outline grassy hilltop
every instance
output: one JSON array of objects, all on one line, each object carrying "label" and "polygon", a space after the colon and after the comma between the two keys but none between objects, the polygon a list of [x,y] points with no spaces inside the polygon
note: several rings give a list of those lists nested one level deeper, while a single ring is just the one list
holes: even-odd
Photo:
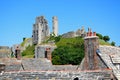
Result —
[{"label": "grassy hilltop", "polygon": [[[62,36],[56,36],[58,37],[50,36],[50,38],[43,43],[46,44],[51,41],[54,41],[57,46],[57,48],[53,51],[52,56],[52,63],[55,65],[60,65],[69,64],[78,65],[82,60],[84,56],[84,41],[82,37],[66,38],[62,38]],[[22,56],[25,58],[32,58],[34,57],[34,53],[35,45],[31,45],[33,46],[29,46],[22,52]],[[111,44],[103,39],[103,37],[101,38],[98,34],[99,38],[99,44],[102,45],[111,45]],[[26,40],[24,40],[24,42],[21,44],[25,43]]]}]

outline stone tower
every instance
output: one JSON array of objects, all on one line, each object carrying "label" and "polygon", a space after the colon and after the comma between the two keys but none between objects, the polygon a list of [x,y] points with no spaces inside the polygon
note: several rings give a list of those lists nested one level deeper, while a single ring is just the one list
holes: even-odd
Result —
[{"label": "stone tower", "polygon": [[84,64],[85,62],[84,66],[85,70],[94,70],[98,69],[98,65],[99,61],[98,63],[98,57],[96,53],[96,52],[99,47],[98,36],[97,38],[95,31],[93,34],[90,29],[89,30],[86,37],[84,39],[85,53],[85,60]]},{"label": "stone tower", "polygon": [[58,21],[57,16],[53,16],[52,18],[53,28],[53,32],[55,36],[58,36]]},{"label": "stone tower", "polygon": [[39,44],[45,40],[47,36],[48,37],[50,34],[50,30],[49,29],[47,20],[43,17],[45,16],[38,16],[40,17],[36,17],[36,21],[34,25],[33,23],[33,44]]}]

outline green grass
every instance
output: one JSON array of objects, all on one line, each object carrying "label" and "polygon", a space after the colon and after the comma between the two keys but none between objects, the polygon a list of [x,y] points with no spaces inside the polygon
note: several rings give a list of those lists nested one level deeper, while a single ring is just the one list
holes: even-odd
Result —
[{"label": "green grass", "polygon": [[63,46],[76,44],[83,44],[84,41],[83,40],[81,37],[76,37],[74,38],[61,38],[59,42],[56,43],[57,46]]},{"label": "green grass", "polygon": [[25,55],[27,56],[23,56],[23,58],[33,58],[35,56],[33,55]]},{"label": "green grass", "polygon": [[28,40],[32,39],[30,38],[26,38],[21,44],[22,48],[24,46],[27,41],[28,43]]},{"label": "green grass", "polygon": [[31,45],[33,46],[29,46],[26,48],[27,49],[23,51],[22,53],[23,59],[24,57],[27,58],[33,58],[34,56],[35,45]]},{"label": "green grass", "polygon": [[[80,53],[82,50],[82,53],[84,53],[83,50],[84,52],[84,47],[83,43],[84,45],[84,41],[81,37],[77,37],[75,38],[59,38],[61,39],[57,42],[56,43],[57,47],[63,47],[63,48],[67,47],[68,48],[64,51],[68,51],[66,50],[71,49],[67,52],[70,54],[75,53],[73,52],[78,53],[76,52]],[[33,46],[29,46],[26,48],[27,49],[23,51],[22,54],[23,58],[33,58],[34,56],[35,45],[31,45]],[[105,42],[104,40],[99,39],[99,44],[102,45],[106,45],[110,46],[111,44],[109,42]],[[32,38],[27,38],[29,39],[25,39],[21,44],[21,46],[25,46],[23,45],[30,39]],[[61,52],[59,51],[59,49],[57,53]],[[44,44],[46,44],[45,42]],[[81,51],[79,51],[80,49]]]},{"label": "green grass", "polygon": [[104,42],[106,41],[99,39],[99,44],[102,45],[106,45],[110,46],[112,45],[108,42]]}]

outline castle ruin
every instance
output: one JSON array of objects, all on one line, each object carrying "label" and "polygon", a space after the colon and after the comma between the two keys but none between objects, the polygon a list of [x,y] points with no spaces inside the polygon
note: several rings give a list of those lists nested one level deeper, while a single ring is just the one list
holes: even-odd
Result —
[{"label": "castle ruin", "polygon": [[[5,51],[8,50],[9,52],[9,49],[10,48],[1,46],[0,49],[0,73],[0,80],[120,80],[120,53],[120,48],[113,47],[109,46],[99,46],[99,40],[95,32],[92,32],[90,28],[87,34],[87,36],[83,27],[80,31],[80,28],[77,32],[69,33],[67,36],[69,37],[70,34],[74,36],[72,37],[79,36],[83,36],[84,38],[85,56],[83,60],[80,65],[52,65],[51,58],[51,53],[55,47],[54,45],[54,47],[50,45],[41,45],[41,41],[42,43],[46,38],[46,37],[50,36],[50,32],[47,21],[44,17],[45,16],[39,16],[41,17],[37,17],[36,20],[35,24],[33,26],[33,44],[36,44],[35,51],[35,58],[23,58],[21,59],[20,51],[19,47],[15,46],[14,49],[13,49],[16,54],[16,58],[5,57],[9,54]],[[58,33],[57,29],[58,29],[57,25],[59,24],[55,21],[54,20],[52,21],[57,23],[54,24],[54,28],[53,33],[54,33],[56,37]]]},{"label": "castle ruin", "polygon": [[79,29],[76,31],[75,32],[73,31],[68,32],[63,34],[62,37],[65,38],[71,38],[80,36],[81,37],[85,37],[86,36],[86,32],[83,26],[81,29]]},{"label": "castle ruin", "polygon": [[56,36],[58,36],[58,20],[56,16],[53,16],[52,20],[53,26],[53,34]]},{"label": "castle ruin", "polygon": [[[33,37],[32,35],[33,40],[33,44],[39,44],[47,39],[48,36],[49,38],[50,34],[50,30],[48,25],[48,21],[46,20],[44,16],[38,16],[40,17],[36,17],[36,21],[34,25],[33,23]],[[52,20],[53,24],[53,32],[55,36],[58,36],[58,20],[56,16],[55,16],[52,18],[53,22]]]},{"label": "castle ruin", "polygon": [[49,29],[47,20],[43,17],[45,16],[38,16],[40,17],[36,17],[36,21],[34,25],[33,23],[33,44],[39,44],[45,40],[46,38],[46,37],[50,36],[50,30]]}]

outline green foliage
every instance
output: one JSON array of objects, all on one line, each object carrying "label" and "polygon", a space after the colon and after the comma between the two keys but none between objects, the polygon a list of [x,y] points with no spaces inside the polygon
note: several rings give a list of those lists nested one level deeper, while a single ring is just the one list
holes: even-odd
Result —
[{"label": "green foliage", "polygon": [[96,35],[100,38],[98,39],[103,39],[103,38],[102,34],[98,33]]},{"label": "green foliage", "polygon": [[14,53],[12,51],[10,55],[11,57],[12,59],[14,57]]},{"label": "green foliage", "polygon": [[23,41],[26,39],[24,36]]},{"label": "green foliage", "polygon": [[111,43],[112,46],[115,46],[115,42],[113,40]]},{"label": "green foliage", "polygon": [[54,34],[50,34],[50,39],[49,37],[48,41],[53,40],[54,40],[55,37]]},{"label": "green foliage", "polygon": [[27,49],[23,51],[22,54],[23,57],[32,58],[34,57],[34,53],[35,45],[31,45],[33,46],[29,46],[26,48]]},{"label": "green foliage", "polygon": [[44,43],[48,43],[50,41],[55,42],[55,43],[60,41],[60,40],[62,36],[61,35],[57,36],[53,35],[55,34],[50,34],[50,35],[49,39],[44,42]]},{"label": "green foliage", "polygon": [[61,38],[59,42],[55,43],[57,44],[57,48],[53,51],[52,56],[52,63],[56,65],[58,65],[71,64],[75,65],[79,64],[82,60],[84,56],[84,48],[83,39],[81,37],[78,37],[74,38]]},{"label": "green foliage", "polygon": [[109,41],[110,40],[109,36],[104,36],[103,39],[105,42]]},{"label": "green foliage", "polygon": [[22,48],[24,46],[27,41],[31,39],[32,38],[23,38],[23,42],[21,44]]},{"label": "green foliage", "polygon": [[55,40],[55,42],[59,42],[62,36],[60,35],[54,38]]},{"label": "green foliage", "polygon": [[110,38],[109,36],[103,36],[103,35],[99,33],[95,34],[99,37],[99,41],[100,45],[110,45],[115,46],[115,42],[113,40],[111,43],[107,42],[111,39]]}]

